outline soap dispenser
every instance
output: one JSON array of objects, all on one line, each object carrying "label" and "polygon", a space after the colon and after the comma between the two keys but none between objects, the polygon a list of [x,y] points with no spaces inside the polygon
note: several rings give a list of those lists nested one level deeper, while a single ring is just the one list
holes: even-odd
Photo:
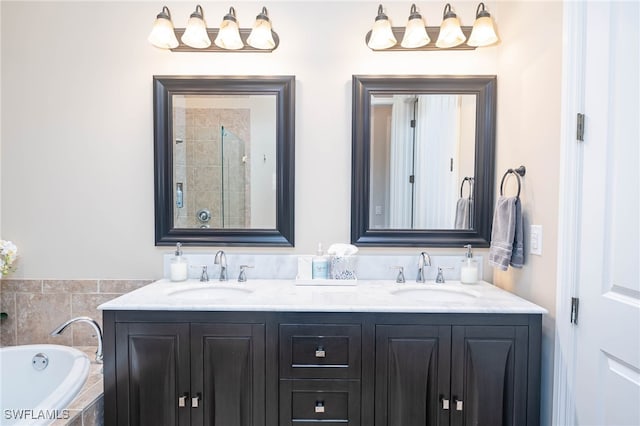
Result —
[{"label": "soap dispenser", "polygon": [[329,263],[327,257],[323,255],[322,243],[319,243],[316,255],[312,260],[312,279],[329,279]]},{"label": "soap dispenser", "polygon": [[187,260],[183,257],[181,248],[182,244],[178,242],[176,246],[175,256],[171,259],[170,266],[170,280],[176,282],[183,281],[187,280],[187,275],[188,267]]},{"label": "soap dispenser", "polygon": [[461,270],[461,276],[460,281],[464,284],[475,284],[478,279],[478,268],[477,261],[473,259],[472,246],[469,244],[464,246],[467,250],[465,257],[462,261]]}]

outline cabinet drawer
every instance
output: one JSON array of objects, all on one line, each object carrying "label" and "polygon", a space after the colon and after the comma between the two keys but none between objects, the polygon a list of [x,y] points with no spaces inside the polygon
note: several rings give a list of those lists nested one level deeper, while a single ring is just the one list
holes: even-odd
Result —
[{"label": "cabinet drawer", "polygon": [[361,330],[359,325],[307,325],[285,324],[280,326],[280,377],[285,378],[352,378],[356,379],[360,377],[361,353]]},{"label": "cabinet drawer", "polygon": [[343,425],[347,423],[352,426],[360,425],[360,382],[356,380],[325,381],[321,380],[280,380],[280,426],[289,425],[303,426],[321,423],[325,425]]}]

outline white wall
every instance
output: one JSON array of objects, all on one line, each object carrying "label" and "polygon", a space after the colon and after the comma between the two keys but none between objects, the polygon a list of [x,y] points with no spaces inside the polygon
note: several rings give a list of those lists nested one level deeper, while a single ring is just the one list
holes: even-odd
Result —
[{"label": "white wall", "polygon": [[[296,75],[296,248],[273,250],[284,253],[313,253],[318,241],[328,243],[349,240],[350,210],[351,76],[357,74],[497,74],[497,47],[460,52],[373,53],[363,41],[374,20],[378,3],[368,2],[266,2],[275,30],[282,40],[279,48],[272,54],[210,53],[174,53],[155,49],[145,40],[162,3],[141,2],[2,2],[2,100],[4,104],[2,136],[2,221],[3,237],[16,241],[22,255],[16,278],[155,278],[161,275],[161,254],[168,249],[154,247],[152,96],[152,76],[179,74],[246,75],[267,74]],[[208,2],[201,4],[211,27],[228,11],[228,3]],[[253,2],[240,2],[235,6],[242,27],[250,26],[258,10]],[[388,3],[387,12],[396,25],[404,25],[410,3]],[[168,3],[177,26],[183,26],[193,7],[191,3]],[[421,8],[430,25],[437,25],[442,12],[441,3],[428,3]],[[454,5],[465,23],[471,23],[477,3],[466,2]],[[311,18],[322,28],[331,28],[321,34],[310,30]],[[24,22],[38,22],[24,32]],[[253,249],[237,248],[228,250],[248,252]],[[21,34],[10,38],[6,34]]]},{"label": "white wall", "polygon": [[[543,256],[525,255],[526,266],[521,270],[510,269],[506,272],[494,271],[493,282],[497,285],[545,307],[550,313],[543,317],[542,390],[541,424],[546,425],[551,424],[552,379],[553,367],[553,345],[555,321],[557,250],[558,184],[559,180],[562,41],[562,2],[548,2],[544,4],[544,25],[540,26],[539,15],[542,5],[533,1],[499,2],[501,16],[500,35],[502,39],[498,54],[497,166],[496,171],[497,187],[505,170],[523,165],[528,169],[522,181],[522,202],[525,228],[525,243],[527,248],[530,240],[528,226],[532,224],[543,225]],[[514,194],[516,189],[510,187],[508,194]],[[544,28],[544,31],[532,31],[536,28]]]}]

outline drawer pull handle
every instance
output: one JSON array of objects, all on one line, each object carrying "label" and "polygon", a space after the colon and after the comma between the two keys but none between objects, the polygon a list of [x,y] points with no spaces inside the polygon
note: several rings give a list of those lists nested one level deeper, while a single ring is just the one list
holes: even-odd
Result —
[{"label": "drawer pull handle", "polygon": [[199,406],[199,402],[201,398],[201,394],[199,392],[196,396],[191,398],[191,407],[194,408],[198,408]]},{"label": "drawer pull handle", "polygon": [[445,410],[449,410],[450,408],[450,401],[447,399],[442,399],[442,409]]},{"label": "drawer pull handle", "polygon": [[178,397],[178,407],[182,407],[180,408],[186,407],[186,402],[188,398],[188,393],[186,393]]},{"label": "drawer pull handle", "polygon": [[326,353],[323,347],[321,346],[317,348],[315,352],[315,357],[318,358],[324,358],[326,357]]},{"label": "drawer pull handle", "polygon": [[315,413],[324,413],[325,411],[324,401],[317,401],[315,407]]},{"label": "drawer pull handle", "polygon": [[454,399],[456,410],[457,411],[463,411],[463,401],[462,401],[455,399]]}]

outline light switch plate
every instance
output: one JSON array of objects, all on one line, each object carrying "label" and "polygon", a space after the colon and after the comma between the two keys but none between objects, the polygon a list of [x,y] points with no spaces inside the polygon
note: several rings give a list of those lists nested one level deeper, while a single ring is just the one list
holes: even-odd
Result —
[{"label": "light switch plate", "polygon": [[543,233],[541,225],[530,225],[530,244],[529,253],[536,255],[542,255],[542,243]]}]

